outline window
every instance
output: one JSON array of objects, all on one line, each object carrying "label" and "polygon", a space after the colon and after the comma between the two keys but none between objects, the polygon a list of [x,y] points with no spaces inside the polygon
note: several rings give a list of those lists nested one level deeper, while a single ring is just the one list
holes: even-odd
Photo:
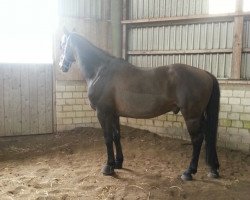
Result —
[{"label": "window", "polygon": [[209,14],[215,14],[230,13],[235,12],[236,2],[236,0],[209,0]]},{"label": "window", "polygon": [[[236,0],[209,0],[209,14],[216,14],[231,13],[235,12],[236,4]],[[243,0],[243,11],[245,12],[250,11],[250,0]]]},{"label": "window", "polygon": [[243,0],[243,11],[245,12],[250,11],[250,0]]},{"label": "window", "polygon": [[1,26],[0,37],[0,62],[3,63],[52,63],[52,55],[53,33],[55,29],[57,23],[56,18],[57,20],[56,0],[1,0],[0,5],[0,22]]}]

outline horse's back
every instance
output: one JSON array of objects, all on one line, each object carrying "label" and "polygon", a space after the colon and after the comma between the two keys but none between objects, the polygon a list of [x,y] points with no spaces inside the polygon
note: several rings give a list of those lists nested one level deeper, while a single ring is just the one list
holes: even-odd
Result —
[{"label": "horse's back", "polygon": [[125,89],[128,89],[141,92],[154,93],[161,93],[166,90],[171,90],[175,88],[178,89],[184,88],[187,90],[196,90],[200,88],[211,88],[212,80],[212,76],[208,72],[188,65],[182,64],[171,64],[173,65],[154,67],[156,68],[146,68],[136,67],[131,65],[127,66],[125,65],[119,69],[113,69],[118,72],[112,73],[115,80],[115,83],[119,85]]}]

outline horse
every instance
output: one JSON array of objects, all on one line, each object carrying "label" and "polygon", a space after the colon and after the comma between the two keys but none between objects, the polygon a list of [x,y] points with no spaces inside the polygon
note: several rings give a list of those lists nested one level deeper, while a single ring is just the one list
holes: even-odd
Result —
[{"label": "horse", "polygon": [[[61,47],[62,53],[60,58],[59,67],[63,72],[67,72],[70,68],[73,62],[78,62],[83,76],[87,84],[87,94],[90,102],[90,106],[97,112],[97,117],[103,131],[107,152],[107,161],[101,171],[104,175],[113,175],[116,169],[121,169],[123,166],[123,157],[122,146],[120,142],[120,126],[119,117],[139,118],[143,119],[156,117],[166,113],[172,111],[176,114],[180,111],[184,118],[188,132],[190,136],[192,145],[192,157],[188,167],[181,176],[181,179],[186,181],[194,179],[192,175],[197,174],[198,161],[203,140],[205,140],[206,159],[206,163],[209,167],[208,176],[212,178],[219,178],[219,163],[216,148],[220,94],[220,89],[217,79],[210,73],[192,66],[181,64],[173,64],[165,66],[161,66],[148,69],[135,66],[123,59],[115,57],[103,50],[95,46],[84,37],[77,33],[64,30],[64,34],[61,41]],[[114,153],[113,142],[116,150],[116,156]]]}]

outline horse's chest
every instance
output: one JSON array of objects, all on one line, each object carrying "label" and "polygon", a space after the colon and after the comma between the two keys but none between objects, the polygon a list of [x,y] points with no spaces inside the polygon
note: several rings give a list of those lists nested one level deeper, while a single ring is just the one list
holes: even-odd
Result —
[{"label": "horse's chest", "polygon": [[90,102],[90,106],[94,109],[96,109],[96,107],[99,97],[98,99],[99,94],[98,96],[97,94],[91,86],[88,90],[88,97]]},{"label": "horse's chest", "polygon": [[90,103],[91,107],[94,109],[96,109],[98,105],[103,97],[105,93],[105,88],[104,86],[99,84],[94,84],[96,85],[92,85],[88,87],[88,96]]}]

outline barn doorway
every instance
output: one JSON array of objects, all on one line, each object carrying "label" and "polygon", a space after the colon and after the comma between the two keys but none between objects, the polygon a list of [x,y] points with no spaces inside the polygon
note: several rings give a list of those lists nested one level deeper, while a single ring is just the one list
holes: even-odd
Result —
[{"label": "barn doorway", "polygon": [[0,118],[0,136],[8,136],[53,133],[53,36],[57,22],[57,17],[56,0],[41,0],[37,1],[27,0],[2,0],[0,10],[0,22],[1,26],[0,39]]}]

